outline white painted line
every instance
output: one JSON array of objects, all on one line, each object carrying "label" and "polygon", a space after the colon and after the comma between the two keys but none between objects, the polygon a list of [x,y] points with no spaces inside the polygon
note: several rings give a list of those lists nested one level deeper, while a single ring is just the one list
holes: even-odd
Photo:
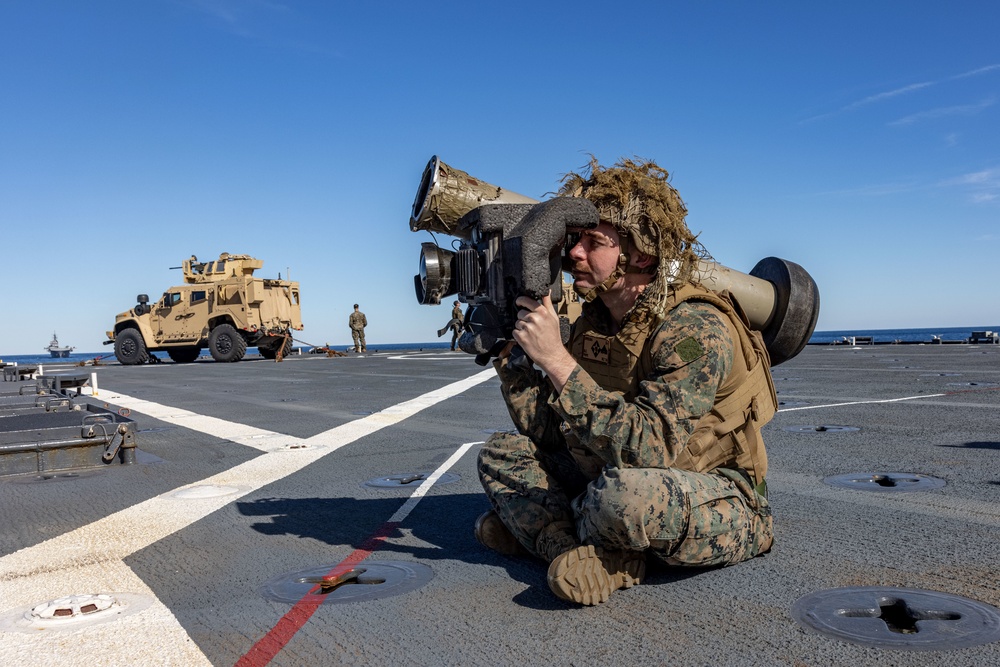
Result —
[{"label": "white painted line", "polygon": [[449,469],[474,445],[483,444],[483,441],[462,444],[457,451],[450,457],[433,473],[427,478],[420,485],[400,508],[392,516],[389,520],[389,522],[401,523],[412,511],[420,500],[430,489],[445,472]]},{"label": "white painted line", "polygon": [[105,390],[101,397],[109,407],[116,406],[144,414],[162,421],[232,441],[267,452],[279,449],[283,446],[300,442],[300,438],[292,436],[199,414],[186,410],[172,407]]},{"label": "white painted line", "polygon": [[[121,627],[114,621],[76,633],[0,633],[0,664],[19,664],[26,659],[33,664],[75,664],[210,665],[167,607],[156,598],[152,590],[122,562],[126,557],[190,525],[247,494],[290,475],[355,440],[392,425],[495,376],[492,368],[387,409],[329,430],[299,442],[326,446],[291,451],[282,450],[263,455],[190,485],[164,493],[65,534],[0,558],[0,611],[27,606],[73,594],[119,592],[146,595],[156,600],[149,609],[129,618],[129,637],[156,637],[154,642],[135,641],[121,642]],[[276,433],[211,418],[193,419],[197,414],[117,394],[108,400],[131,402],[137,412],[163,415],[203,429],[218,428],[217,438],[238,432],[240,437]],[[198,486],[230,486],[237,490],[227,495],[189,498],[176,492]]]},{"label": "white painted line", "polygon": [[930,394],[915,396],[887,399],[848,402],[811,406],[803,406],[779,409],[779,414],[793,411],[856,405],[877,404],[889,403],[946,396],[949,394],[941,393],[939,394]]},{"label": "white painted line", "polygon": [[451,360],[468,361],[468,355],[465,353],[460,354],[455,352],[434,352],[418,353],[420,352],[405,355],[391,356],[387,358],[391,360],[401,360],[410,361],[415,360],[419,361],[430,360]]}]

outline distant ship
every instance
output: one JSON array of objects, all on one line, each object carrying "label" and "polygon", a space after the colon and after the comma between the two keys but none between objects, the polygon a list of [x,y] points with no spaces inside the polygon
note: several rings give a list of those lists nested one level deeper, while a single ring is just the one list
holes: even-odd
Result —
[{"label": "distant ship", "polygon": [[54,331],[52,340],[50,343],[45,349],[49,351],[52,357],[59,358],[63,358],[68,357],[75,348],[73,347],[61,347]]}]

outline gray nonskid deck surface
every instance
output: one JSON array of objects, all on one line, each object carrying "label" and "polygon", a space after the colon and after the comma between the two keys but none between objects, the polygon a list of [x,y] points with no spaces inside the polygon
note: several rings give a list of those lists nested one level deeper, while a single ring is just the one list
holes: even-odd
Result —
[{"label": "gray nonskid deck surface", "polygon": [[[773,371],[783,409],[765,429],[777,539],[771,554],[726,569],[653,569],[644,585],[614,594],[604,605],[583,609],[561,602],[548,591],[542,563],[499,556],[479,546],[470,529],[487,504],[475,472],[476,443],[447,471],[455,477],[432,488],[367,559],[372,562],[403,562],[429,567],[434,577],[409,593],[346,604],[323,604],[288,640],[269,664],[784,665],[1000,665],[1000,643],[946,651],[900,651],[846,643],[798,626],[790,608],[803,595],[839,587],[886,586],[950,593],[1000,607],[1000,464],[1000,348],[989,346],[810,347]],[[293,605],[266,599],[260,587],[281,575],[339,563],[356,552],[405,504],[413,488],[379,488],[365,483],[384,476],[436,470],[461,447],[511,425],[494,377],[335,448],[333,438],[404,403],[484,371],[461,353],[291,358],[281,363],[260,361],[98,368],[98,402],[117,394],[171,408],[154,418],[134,409],[143,464],[105,468],[60,481],[0,480],[3,529],[0,533],[0,614],[69,594],[106,592],[100,572],[115,572],[124,590],[156,601],[149,609],[97,625],[27,634],[0,623],[0,660],[58,661],[100,654],[105,664],[204,664],[233,665],[277,625]],[[159,500],[187,486],[250,470],[256,475],[229,481],[240,493],[191,520],[156,514]],[[942,478],[946,486],[925,492],[883,493],[831,486],[823,478],[850,473],[907,473]],[[320,443],[308,465],[266,478],[297,455],[266,443]],[[93,526],[127,516],[129,530],[93,541]],[[174,628],[158,637],[147,636],[148,628]],[[188,412],[217,420],[185,422]],[[239,427],[252,427],[254,435],[230,436]],[[138,505],[150,514],[129,515]]]}]

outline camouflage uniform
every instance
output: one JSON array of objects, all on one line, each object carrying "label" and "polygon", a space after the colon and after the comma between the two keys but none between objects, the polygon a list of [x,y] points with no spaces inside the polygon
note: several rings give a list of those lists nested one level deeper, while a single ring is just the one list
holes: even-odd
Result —
[{"label": "camouflage uniform", "polygon": [[[734,341],[719,310],[707,302],[684,302],[666,314],[646,343],[658,345],[650,351],[653,370],[648,378],[641,378],[635,397],[604,389],[579,365],[558,395],[539,371],[517,369],[504,359],[495,362],[502,384],[502,392],[518,432],[494,434],[479,452],[479,475],[490,500],[504,524],[530,553],[549,560],[553,557],[537,540],[545,527],[561,524],[574,526],[580,543],[622,550],[645,551],[672,565],[727,565],[751,558],[770,549],[773,534],[770,508],[765,498],[757,493],[744,471],[718,468],[702,473],[671,467],[685,447],[698,419],[712,408],[718,390],[734,365]],[[607,308],[598,300],[584,306],[584,312],[596,329],[611,333],[614,329]],[[697,356],[677,353],[693,339],[701,345]]]},{"label": "camouflage uniform", "polygon": [[462,332],[462,326],[461,324],[464,318],[464,314],[460,305],[456,304],[453,308],[451,315],[451,327],[453,334],[451,345],[451,350],[455,351],[457,342]]},{"label": "camouflage uniform", "polygon": [[365,315],[356,309],[349,317],[349,326],[351,330],[354,346],[356,351],[366,351],[366,346],[364,329],[367,325],[367,321]]}]

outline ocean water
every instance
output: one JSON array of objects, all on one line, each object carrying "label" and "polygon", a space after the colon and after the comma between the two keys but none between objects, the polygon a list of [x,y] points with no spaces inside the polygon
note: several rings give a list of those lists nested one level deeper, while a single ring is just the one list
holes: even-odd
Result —
[{"label": "ocean water", "polygon": [[875,343],[910,342],[931,342],[933,336],[938,336],[943,341],[965,341],[970,338],[973,331],[1000,331],[1000,325],[987,326],[940,328],[888,329],[872,330],[860,329],[833,331],[820,331],[814,332],[808,344],[829,344],[842,341],[853,336],[871,336]]},{"label": "ocean water", "polygon": [[[109,346],[99,352],[91,352],[73,353],[67,358],[53,358],[47,353],[35,355],[8,355],[0,354],[0,361],[7,363],[16,363],[20,365],[54,364],[63,365],[75,365],[98,358],[107,363],[117,363],[112,348]],[[369,353],[384,352],[432,350],[450,349],[450,338],[447,342],[382,344],[378,345],[370,344],[366,347]],[[354,349],[352,345],[332,345],[332,349],[343,351]],[[162,360],[169,361],[169,356],[164,352],[153,353]],[[248,355],[256,355],[258,350],[254,347],[250,347],[246,350]],[[210,357],[208,350],[202,350],[201,357]],[[303,346],[302,351],[305,355],[311,348]]]},{"label": "ocean water", "polygon": [[[853,336],[871,336],[875,343],[890,343],[898,341],[912,343],[931,342],[933,336],[938,336],[944,341],[966,341],[971,335],[972,331],[1000,331],[1000,324],[991,326],[922,328],[912,329],[881,329],[877,330],[859,329],[814,332],[809,341],[810,345],[831,344]],[[0,361],[22,365],[29,364],[75,364],[99,358],[108,363],[116,363],[113,352],[109,347],[99,352],[72,353],[68,358],[53,358],[47,354],[29,355],[0,355]],[[368,344],[368,353],[449,349],[450,342],[436,342],[381,344]],[[352,349],[353,345],[345,344],[332,346],[335,350],[346,351]],[[166,353],[160,352],[155,354],[164,361],[168,360]],[[248,354],[257,354],[256,348],[252,347],[247,350]],[[210,356],[207,350],[202,350],[202,357]],[[311,348],[302,347],[303,355]]]}]

